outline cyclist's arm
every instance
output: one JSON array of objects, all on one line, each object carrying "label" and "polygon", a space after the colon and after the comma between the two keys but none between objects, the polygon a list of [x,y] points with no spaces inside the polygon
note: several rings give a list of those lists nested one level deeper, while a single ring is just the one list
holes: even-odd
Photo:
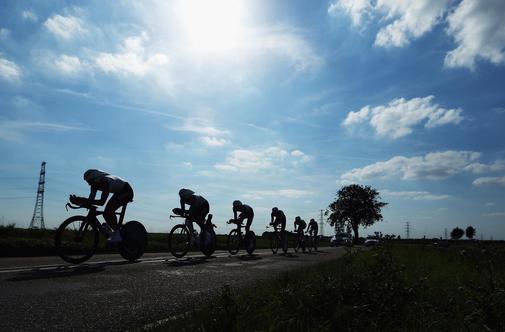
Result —
[{"label": "cyclist's arm", "polygon": [[92,187],[91,190],[88,200],[89,205],[90,204],[97,205],[101,206],[104,205],[108,197],[109,193],[107,190],[103,190],[101,196],[99,200],[97,200],[95,199],[97,191],[97,188]]},{"label": "cyclist's arm", "polygon": [[269,223],[273,224],[274,216],[275,215],[271,214],[271,222]]},{"label": "cyclist's arm", "polygon": [[181,197],[180,202],[180,204],[182,212],[184,213],[185,211],[185,203]]},{"label": "cyclist's arm", "polygon": [[234,220],[237,220],[237,211],[234,207],[233,209],[234,216]]}]

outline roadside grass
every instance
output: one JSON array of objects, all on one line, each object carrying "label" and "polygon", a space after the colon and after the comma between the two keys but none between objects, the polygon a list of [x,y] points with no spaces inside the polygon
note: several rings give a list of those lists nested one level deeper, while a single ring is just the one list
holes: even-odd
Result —
[{"label": "roadside grass", "polygon": [[[28,229],[16,228],[15,225],[0,225],[0,257],[44,256],[57,254],[54,247],[55,229]],[[148,233],[148,245],[147,252],[168,252],[168,233],[170,229],[167,227],[167,233]],[[263,249],[269,248],[270,244],[269,237],[261,236],[256,235],[256,249]],[[100,234],[97,253],[112,253],[116,251],[107,247],[105,239]],[[227,250],[227,235],[217,234],[217,250]],[[289,245],[291,249],[294,245],[295,236],[291,235],[289,239]],[[317,242],[321,246],[329,246],[328,240]],[[190,251],[198,251],[198,248],[191,248]]]},{"label": "roadside grass", "polygon": [[349,252],[338,260],[283,274],[277,278],[255,284],[249,288],[238,290],[225,287],[218,298],[198,309],[174,317],[155,331],[505,331],[505,244],[485,246],[477,244],[453,245],[449,249],[423,245],[385,244],[368,251]]}]

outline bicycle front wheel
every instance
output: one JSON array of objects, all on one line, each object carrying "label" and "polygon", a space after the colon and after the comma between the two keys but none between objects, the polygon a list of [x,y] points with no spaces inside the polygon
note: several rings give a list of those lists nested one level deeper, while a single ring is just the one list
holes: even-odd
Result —
[{"label": "bicycle front wheel", "polygon": [[186,254],[189,249],[190,245],[190,234],[188,228],[184,225],[180,224],[173,227],[170,233],[168,242],[169,246],[169,249],[173,256],[180,258]]},{"label": "bicycle front wheel", "polygon": [[78,264],[83,262],[90,258],[95,252],[98,244],[99,236],[98,231],[95,225],[88,222],[84,216],[75,216],[67,219],[60,225],[56,233],[55,240],[55,247],[60,257],[67,262],[74,264]]},{"label": "bicycle front wheel", "polygon": [[227,244],[227,248],[230,254],[233,255],[237,254],[239,250],[240,244],[240,237],[237,230],[233,229],[234,230],[231,230],[228,236]]}]

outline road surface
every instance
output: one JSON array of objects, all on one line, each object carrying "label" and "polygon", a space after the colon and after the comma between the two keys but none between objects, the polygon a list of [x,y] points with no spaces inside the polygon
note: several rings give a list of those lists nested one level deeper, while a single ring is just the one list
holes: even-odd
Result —
[{"label": "road surface", "polygon": [[219,293],[223,286],[239,287],[253,284],[259,280],[273,277],[281,272],[336,258],[345,252],[345,248],[323,248],[321,253],[274,255],[268,250],[259,250],[252,256],[241,255],[231,256],[225,251],[216,252],[210,259],[194,252],[183,259],[175,259],[167,253],[148,253],[137,263],[124,262],[119,255],[96,255],[87,264],[75,265],[63,264],[58,257],[19,258],[0,258],[0,331],[63,331],[142,330],[173,315],[190,309]]}]

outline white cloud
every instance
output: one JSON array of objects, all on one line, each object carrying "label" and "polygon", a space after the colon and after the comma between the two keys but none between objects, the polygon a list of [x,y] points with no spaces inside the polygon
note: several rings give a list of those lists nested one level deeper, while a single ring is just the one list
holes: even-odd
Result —
[{"label": "white cloud", "polygon": [[493,202],[486,202],[485,205],[487,207],[491,207],[495,205]]},{"label": "white cloud", "polygon": [[248,35],[243,38],[244,42],[241,46],[241,50],[247,54],[260,55],[266,54],[271,55],[278,55],[288,59],[290,63],[298,71],[314,70],[320,67],[323,63],[323,59],[317,55],[308,42],[300,36],[300,31],[295,31],[291,28],[279,27],[281,28],[261,29],[255,29],[250,31]]},{"label": "white cloud", "polygon": [[238,149],[230,152],[224,163],[216,164],[214,168],[225,171],[245,171],[254,172],[260,170],[273,168],[287,156],[287,151],[277,147],[270,147],[265,149],[257,150]]},{"label": "white cloud", "polygon": [[188,167],[192,167],[192,163],[190,162],[185,162],[184,161],[183,166]]},{"label": "white cloud", "polygon": [[78,73],[82,70],[82,64],[79,58],[74,56],[62,55],[60,57],[55,60],[54,64],[57,70],[66,75],[74,75]]},{"label": "white cloud", "polygon": [[312,158],[312,157],[306,154],[299,150],[294,150],[289,154],[294,157],[298,159],[299,161],[304,162],[309,162]]},{"label": "white cloud", "polygon": [[82,128],[58,123],[26,121],[0,120],[0,139],[11,141],[21,141],[23,138],[24,131],[32,130],[45,131],[61,131],[82,130]]},{"label": "white cloud", "polygon": [[486,213],[482,214],[482,216],[487,217],[492,217],[490,218],[499,217],[505,217],[505,212],[494,212],[490,213]]},{"label": "white cloud", "polygon": [[67,16],[55,15],[47,19],[43,24],[46,29],[47,29],[57,37],[66,40],[68,40],[78,34],[86,32],[82,25],[83,25],[80,19],[76,17],[72,16]]},{"label": "white cloud", "polygon": [[505,61],[505,1],[501,0],[463,0],[451,14],[447,17],[448,25],[447,33],[453,37],[458,46],[453,50],[447,53],[444,64],[448,67],[466,67],[472,69],[475,67],[475,61],[479,58],[490,61],[495,64],[503,64]]},{"label": "white cloud", "polygon": [[505,170],[505,160],[496,160],[493,164],[473,163],[467,166],[465,169],[472,172],[472,173],[479,174],[485,173],[494,172]]},{"label": "white cloud", "polygon": [[201,136],[203,137],[200,137],[200,141],[204,144],[211,147],[220,147],[225,145],[229,143],[227,140],[221,138],[205,136]]},{"label": "white cloud", "polygon": [[266,198],[277,197],[291,198],[294,199],[311,196],[315,193],[311,191],[295,189],[280,189],[278,190],[263,190],[249,191],[245,194],[242,195],[244,198],[258,200]]},{"label": "white cloud", "polygon": [[0,28],[0,40],[4,40],[8,38],[10,34],[10,30],[6,28]]},{"label": "white cloud", "polygon": [[475,186],[497,185],[501,186],[505,186],[505,176],[501,176],[503,177],[481,177],[476,179],[471,183]]},{"label": "white cloud", "polygon": [[36,22],[38,22],[38,18],[37,16],[33,11],[29,10],[23,10],[21,14],[22,19],[29,21]]},{"label": "white cloud", "polygon": [[379,136],[386,136],[395,139],[408,135],[414,130],[411,128],[423,122],[425,128],[432,128],[448,124],[459,124],[464,119],[461,115],[463,109],[446,109],[433,102],[435,96],[428,96],[423,98],[415,98],[408,100],[401,98],[392,100],[389,104],[373,107],[368,105],[364,107],[359,111],[349,113],[343,123],[344,126],[349,126],[369,121],[369,123],[376,131]]},{"label": "white cloud", "polygon": [[385,197],[404,199],[419,200],[435,201],[440,200],[446,200],[452,197],[448,195],[440,195],[434,194],[424,191],[397,191],[381,190],[379,193]]},{"label": "white cloud", "polygon": [[144,43],[149,40],[147,33],[142,33],[141,35],[127,38],[123,41],[120,53],[101,53],[95,57],[95,65],[101,70],[107,73],[111,73],[129,75],[143,76],[149,71],[167,64],[169,59],[165,54],[157,53],[149,54],[144,47]]},{"label": "white cloud", "polygon": [[375,45],[382,47],[401,47],[407,45],[411,40],[419,38],[432,29],[442,18],[451,0],[418,0],[414,1],[394,0],[378,0],[376,4],[375,9],[382,14],[385,21],[393,20],[390,24],[380,29],[376,36]]},{"label": "white cloud", "polygon": [[435,180],[445,179],[466,171],[466,167],[470,165],[480,158],[480,153],[469,151],[447,151],[441,152],[428,153],[424,156],[412,157],[396,156],[386,161],[376,163],[360,168],[356,168],[344,173],[341,177],[342,182],[352,182],[375,178],[389,178],[394,176],[406,180],[426,179]]},{"label": "white cloud", "polygon": [[328,10],[328,14],[333,14],[341,10],[351,17],[352,22],[354,26],[358,26],[362,24],[364,17],[369,17],[373,9],[372,4],[370,0],[339,0],[330,4]]},{"label": "white cloud", "polygon": [[0,58],[0,79],[3,79],[9,81],[19,81],[21,77],[21,70],[19,66],[15,63],[6,59],[2,58]]}]

